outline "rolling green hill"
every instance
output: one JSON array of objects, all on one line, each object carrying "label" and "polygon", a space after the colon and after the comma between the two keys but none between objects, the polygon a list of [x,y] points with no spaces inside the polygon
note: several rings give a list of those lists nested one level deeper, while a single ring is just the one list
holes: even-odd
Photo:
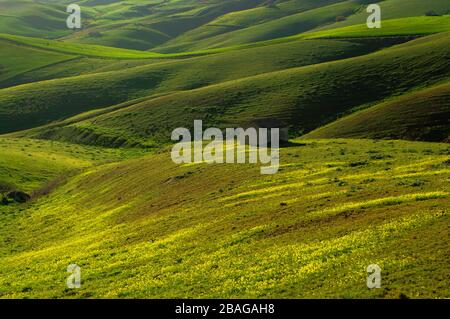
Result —
[{"label": "rolling green hill", "polygon": [[[257,165],[219,165],[203,164],[179,166],[173,163],[168,152],[128,161],[92,167],[68,180],[49,194],[24,205],[0,206],[0,233],[3,240],[0,246],[0,297],[5,298],[194,298],[316,298],[320,297],[355,298],[446,298],[449,294],[447,233],[449,220],[448,211],[449,148],[444,144],[381,141],[323,140],[297,144],[281,150],[282,167],[278,175],[262,176]],[[367,289],[365,268],[374,262],[383,268],[383,284],[381,289]],[[67,265],[77,263],[82,269],[82,288],[74,290],[66,288]]]},{"label": "rolling green hill", "polygon": [[35,47],[62,53],[104,58],[117,59],[141,59],[150,58],[173,57],[178,55],[169,55],[133,50],[93,45],[85,45],[45,39],[34,38],[19,36],[4,34],[0,34],[0,40],[7,40],[20,45],[26,45],[30,47]]},{"label": "rolling green hill", "polygon": [[[75,57],[65,54],[61,54],[36,48],[26,47],[8,42],[9,41],[0,40],[0,82],[21,74],[27,72],[47,66],[64,62],[74,58]],[[31,60],[30,56],[34,57]]]},{"label": "rolling green hill", "polygon": [[50,4],[46,3],[41,3],[34,1],[12,0],[0,0],[0,33],[7,33],[19,35],[34,36],[42,36],[43,34],[47,37],[54,38],[69,34],[71,31],[67,29],[65,21],[67,17],[65,6],[55,3]]},{"label": "rolling green hill", "polygon": [[16,139],[12,139],[0,138],[0,196],[9,191],[17,189],[27,192],[42,192],[52,187],[56,187],[58,182],[62,182],[68,174],[72,174],[86,168],[97,164],[125,159],[142,154],[142,151],[129,149],[116,149],[98,148],[87,146],[66,144],[58,142],[27,139],[26,138]]},{"label": "rolling green hill", "polygon": [[[379,6],[380,4],[382,15],[382,20],[387,20],[411,17],[418,17],[425,16],[427,13],[432,12],[438,15],[450,14],[450,4],[448,1],[434,0],[429,0],[425,1],[419,0],[385,0],[383,1],[376,1]],[[366,23],[368,14],[365,10],[361,10],[353,15],[348,17],[345,21],[341,21],[318,28],[320,29],[332,29],[341,28],[347,26],[356,25]],[[371,1],[366,1],[369,3],[375,3]]]},{"label": "rolling green hill", "polygon": [[88,110],[110,106],[136,98],[182,90],[189,90],[213,84],[264,73],[344,58],[367,53],[389,44],[382,42],[357,42],[318,40],[309,40],[241,50],[176,61],[171,61],[107,72],[33,83],[0,90],[0,132],[5,132],[33,127],[74,115]]},{"label": "rolling green hill", "polygon": [[[367,16],[365,9],[367,0],[288,0],[277,0],[273,1],[257,0],[244,1],[238,0],[211,0],[207,2],[189,1],[156,1],[151,0],[121,1],[78,1],[82,9],[83,29],[75,31],[68,30],[64,21],[67,17],[66,6],[72,1],[62,1],[0,0],[0,7],[4,13],[0,22],[0,33],[62,40],[77,45],[81,43],[140,50],[145,50],[158,48],[158,51],[170,53],[197,50],[249,43],[293,35],[313,29],[332,29],[364,23]],[[384,20],[411,17],[423,16],[428,12],[443,14],[450,12],[450,6],[446,1],[440,0],[423,1],[419,0],[386,0],[380,2]],[[341,17],[339,22],[335,22],[337,17]]]},{"label": "rolling green hill", "polygon": [[171,46],[158,48],[155,50],[161,52],[188,51],[224,47],[255,42],[295,35],[312,29],[335,20],[336,16],[342,15],[344,16],[352,14],[360,5],[357,0],[351,0],[302,12],[264,23],[259,24],[240,30],[233,31],[220,35],[194,42],[193,44],[183,45],[182,39],[176,39],[176,47]]},{"label": "rolling green hill", "polygon": [[425,35],[443,32],[450,31],[450,15],[444,15],[446,16],[432,17],[417,17],[387,20],[382,22],[382,27],[378,29],[368,29],[366,24],[355,25],[341,28],[314,32],[310,34],[301,35],[298,37],[310,38],[308,39],[319,38],[330,38],[367,37],[399,36],[410,35]]},{"label": "rolling green hill", "polygon": [[164,44],[164,48],[187,46],[191,45],[195,42],[222,34],[228,33],[232,31],[243,29],[291,15],[296,14],[327,5],[343,1],[335,0],[305,0],[303,1],[290,1],[278,3],[271,5],[260,6],[255,8],[233,12],[223,15],[208,23],[192,30],[184,33],[174,39],[168,41]]},{"label": "rolling green hill", "polygon": [[[254,25],[250,24],[243,28],[236,27],[216,36],[210,30],[216,30],[213,24],[192,31],[178,37],[155,49],[159,52],[178,52],[232,46],[298,35],[306,32],[306,38],[309,31],[316,31],[322,29],[330,30],[318,33],[318,36],[334,35],[338,34],[345,35],[342,31],[350,34],[364,36],[403,35],[426,34],[448,31],[449,25],[448,16],[440,19],[436,17],[425,17],[426,12],[434,12],[438,14],[445,14],[450,12],[450,4],[440,0],[433,0],[425,3],[419,0],[387,0],[380,3],[382,9],[383,29],[367,29],[365,24],[368,16],[366,12],[367,1],[353,0],[336,3],[330,2],[317,8],[312,7],[305,11],[289,15]],[[346,19],[333,24],[338,17]],[[349,27],[348,29],[336,30],[344,27]],[[232,19],[226,26],[233,24]],[[410,18],[401,20],[397,18]],[[221,25],[220,20],[216,23]]]},{"label": "rolling green hill", "polygon": [[[41,45],[34,45],[35,38],[20,38],[14,37],[14,42],[0,35],[0,88],[10,87],[22,84],[72,76],[117,70],[121,70],[135,66],[147,64],[157,63],[168,59],[164,58],[162,59],[150,58],[136,59],[120,58],[120,55],[107,58],[95,54],[97,48],[85,48],[84,51],[95,52],[91,55],[85,55],[81,52],[76,50],[65,50],[69,53],[58,52],[58,46],[61,43],[48,40],[39,42]],[[43,44],[48,42],[49,46]]]},{"label": "rolling green hill", "polygon": [[450,83],[445,83],[440,85],[405,95],[356,113],[350,115],[328,125],[320,128],[304,136],[306,138],[361,138],[394,139],[424,140],[433,141],[445,141],[450,135]]},{"label": "rolling green hill", "polygon": [[[291,128],[291,135],[297,136],[315,129],[338,118],[340,114],[348,112],[355,108],[373,105],[386,98],[408,92],[416,87],[424,87],[449,78],[450,67],[446,58],[450,39],[446,33],[420,39],[363,56],[277,71],[208,86],[197,89],[172,93],[154,97],[118,109],[114,108],[99,115],[67,126],[56,125],[30,133],[35,137],[65,140],[106,145],[154,145],[168,140],[173,129],[177,127],[191,127],[194,119],[204,119],[205,125],[225,127],[247,124],[254,118],[274,117],[284,120]],[[19,94],[5,95],[0,90],[0,96],[9,100],[16,105]],[[50,109],[37,112],[41,114],[55,114]],[[20,120],[15,118],[14,124]]]},{"label": "rolling green hill", "polygon": [[[0,0],[0,298],[450,298],[449,229],[450,131],[450,0],[78,0],[82,10],[82,30],[66,29],[66,7],[72,0]],[[261,175],[260,167],[277,164],[215,164],[210,161],[176,164],[171,159],[171,134],[176,127],[192,128],[194,120],[203,120],[203,128],[251,127],[265,119],[289,129],[290,139],[279,148],[280,169],[273,175]],[[367,29],[366,5],[376,2],[382,7],[382,29]],[[378,264],[382,269],[382,288],[366,289],[367,265]],[[81,267],[82,285],[80,289],[67,288],[67,266],[74,263]],[[13,193],[27,199],[23,204]]]},{"label": "rolling green hill", "polygon": [[150,1],[139,1],[133,4],[120,2],[119,7],[115,3],[110,6],[95,7],[99,11],[100,17],[94,21],[85,31],[74,34],[67,39],[71,41],[86,43],[103,44],[109,46],[116,46],[137,49],[148,49],[154,47],[190,30],[203,25],[222,15],[232,12],[253,8],[262,4],[266,0],[250,0],[246,1],[232,0],[224,1],[209,1],[209,3],[199,3],[195,1],[168,1],[157,3]]}]

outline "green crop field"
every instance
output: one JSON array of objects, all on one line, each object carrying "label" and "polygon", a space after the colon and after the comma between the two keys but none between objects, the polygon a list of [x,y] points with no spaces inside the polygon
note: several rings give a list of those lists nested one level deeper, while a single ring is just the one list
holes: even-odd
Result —
[{"label": "green crop field", "polygon": [[[371,29],[366,25],[368,0],[80,0],[82,28],[68,30],[66,9],[71,0],[0,0],[0,299],[23,298],[201,298],[369,298],[373,299],[450,298],[449,230],[450,215],[450,0],[395,0],[373,1],[381,7],[381,29]],[[229,128],[280,128],[289,135],[278,147],[258,149],[273,152],[270,163],[215,163],[200,154],[197,147],[206,147],[208,136],[184,144],[185,156],[190,150],[199,161],[176,164],[172,153],[174,129],[187,128],[192,134],[195,120],[202,120],[203,129],[216,128],[215,136]],[[381,269],[381,289],[369,289],[367,266],[377,264]],[[71,263],[81,267],[81,288],[73,289],[66,282]],[[250,147],[242,147],[233,157],[257,155]],[[276,169],[273,175],[262,175],[261,167]],[[226,153],[237,143],[227,140]]]}]

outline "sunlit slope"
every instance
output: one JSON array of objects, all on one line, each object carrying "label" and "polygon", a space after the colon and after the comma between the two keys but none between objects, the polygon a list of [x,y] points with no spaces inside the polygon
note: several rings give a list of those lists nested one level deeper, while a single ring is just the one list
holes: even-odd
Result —
[{"label": "sunlit slope", "polygon": [[[41,188],[45,188],[50,189],[51,186],[45,184],[58,178],[61,183],[67,175],[96,164],[113,161],[118,161],[140,153],[141,152],[130,150],[99,148],[87,146],[68,144],[58,142],[27,139],[26,138],[14,139],[0,138],[0,196],[12,190],[20,190],[30,193],[35,192],[39,192]],[[58,183],[53,183],[55,187]]]},{"label": "sunlit slope", "polygon": [[0,34],[0,39],[11,41],[18,44],[33,47],[41,48],[52,51],[69,54],[96,57],[116,59],[133,59],[156,58],[166,57],[167,55],[142,51],[118,48],[96,45],[86,45],[75,43],[71,43],[59,41],[28,37],[5,34]]},{"label": "sunlit slope", "polygon": [[[162,52],[178,52],[231,46],[263,41],[297,35],[308,36],[308,32],[324,29],[329,31],[318,33],[317,36],[364,36],[423,35],[440,32],[448,31],[450,25],[448,17],[425,17],[426,12],[432,12],[438,14],[448,14],[450,10],[450,4],[440,0],[427,1],[417,5],[418,0],[389,0],[381,2],[382,10],[382,21],[383,27],[379,29],[368,29],[366,25],[368,14],[365,10],[369,2],[354,0],[325,5],[312,9],[254,25],[248,25],[244,27],[239,27],[239,19],[234,23],[232,14],[228,22],[221,24],[219,18],[216,27],[214,23],[184,34],[166,43],[156,50]],[[220,32],[217,36],[213,34],[222,28],[229,28],[228,32]],[[337,23],[333,23],[338,17],[345,20]],[[237,30],[232,30],[234,25]]]},{"label": "sunlit slope", "polygon": [[360,3],[356,0],[351,0],[294,14],[261,24],[215,36],[191,43],[183,44],[183,39],[177,39],[177,41],[172,41],[177,45],[158,48],[157,51],[166,52],[177,52],[191,50],[199,50],[209,48],[216,48],[261,41],[298,34],[312,29],[335,20],[336,16],[344,16],[351,15],[360,7]]},{"label": "sunlit slope", "polygon": [[0,133],[38,126],[92,109],[114,105],[135,98],[157,93],[164,93],[172,91],[193,89],[208,85],[263,73],[312,64],[363,54],[384,46],[384,43],[363,43],[339,41],[302,41],[237,51],[177,61],[171,61],[138,67],[130,68],[123,64],[123,70],[34,83],[0,90]]},{"label": "sunlit slope", "polygon": [[192,30],[186,32],[164,43],[165,50],[169,50],[169,48],[180,50],[180,48],[193,46],[196,42],[222,34],[226,34],[230,37],[234,37],[234,33],[230,33],[231,31],[240,30],[271,21],[324,6],[344,1],[342,0],[295,0],[293,1],[272,1],[268,2],[264,5],[249,9],[231,12],[223,15],[206,24]]},{"label": "sunlit slope", "polygon": [[[422,17],[429,13],[440,15],[450,14],[450,2],[446,0],[429,0],[425,1],[421,0],[386,0],[382,1],[375,1],[381,8],[382,20],[386,21],[386,20],[410,17]],[[354,25],[366,23],[367,19],[369,15],[364,8],[353,15],[349,16],[346,20],[330,24],[319,28],[320,29],[334,29]],[[371,1],[365,1],[368,3],[375,3]]]},{"label": "sunlit slope", "polygon": [[37,137],[75,141],[85,143],[114,143],[119,139],[122,145],[144,145],[167,141],[171,135],[172,130],[178,127],[192,127],[194,119],[203,119],[206,126],[232,127],[251,123],[256,118],[276,118],[286,122],[292,136],[299,136],[337,119],[341,114],[350,112],[356,108],[368,107],[392,96],[403,94],[417,88],[431,85],[449,78],[450,66],[447,58],[450,39],[447,34],[442,34],[420,39],[364,56],[337,61],[273,72],[188,91],[178,92],[157,97],[151,97],[134,105],[112,110],[85,120],[71,124],[39,129],[30,134]]},{"label": "sunlit slope", "polygon": [[450,15],[444,15],[446,16],[432,17],[417,17],[386,20],[382,21],[382,27],[377,29],[369,29],[366,24],[362,24],[335,29],[319,31],[305,34],[298,36],[310,39],[317,38],[334,38],[369,37],[398,36],[416,35],[421,36],[436,33],[450,31]]},{"label": "sunlit slope", "polygon": [[95,6],[99,16],[93,20],[87,29],[72,35],[68,40],[80,43],[90,43],[136,49],[150,49],[188,31],[206,24],[215,19],[230,12],[236,12],[257,7],[265,3],[265,0],[224,0],[204,2],[192,1],[167,1],[163,2],[143,1],[132,3],[123,1],[107,6]]},{"label": "sunlit slope", "polygon": [[[292,0],[288,1],[242,0],[217,0],[202,2],[188,0],[155,2],[151,0],[131,1],[77,1],[82,9],[82,30],[68,30],[66,23],[67,14],[66,7],[71,1],[55,1],[39,2],[28,0],[0,0],[1,17],[0,33],[55,39],[61,39],[66,42],[92,44],[139,50],[151,50],[158,46],[163,52],[174,52],[189,51],[193,48],[202,49],[209,47],[219,47],[277,38],[319,28],[332,29],[364,23],[367,17],[365,9],[369,2],[365,0]],[[408,17],[423,16],[427,13],[446,14],[450,9],[449,4],[443,0],[386,0],[381,2],[383,20]],[[338,16],[340,21],[345,17],[345,21],[335,22]]]},{"label": "sunlit slope", "polygon": [[[171,161],[169,152],[129,161],[92,168],[73,178],[46,196],[26,205],[3,207],[9,213],[0,215],[0,233],[4,240],[0,244],[0,296],[6,298],[38,297],[43,298],[97,297],[162,298],[312,298],[323,297],[356,298],[444,298],[449,296],[448,230],[449,222],[449,150],[447,144],[337,140],[307,142],[281,150],[281,172],[272,176],[261,176],[258,165],[227,164],[217,165],[202,164],[178,166]],[[366,289],[366,267],[375,263],[383,269],[383,284],[381,289]],[[82,288],[74,290],[66,288],[67,266],[74,262],[82,269]]]},{"label": "sunlit slope", "polygon": [[23,46],[18,46],[6,41],[4,42],[0,41],[0,88],[4,88],[11,87],[23,84],[61,78],[119,70],[142,65],[147,65],[164,61],[165,59],[115,59],[98,58],[63,54],[43,49]]},{"label": "sunlit slope", "polygon": [[[67,15],[66,11],[66,6],[60,3],[54,2],[45,3],[33,1],[15,0],[0,0],[0,33],[7,33],[19,35],[56,38],[71,33],[66,24]],[[88,18],[90,10],[86,9],[84,13],[84,17]]]},{"label": "sunlit slope", "polygon": [[36,48],[26,47],[14,44],[8,41],[0,40],[0,83],[6,80],[24,73],[51,65],[57,64],[74,58],[74,56],[52,52]]},{"label": "sunlit slope", "polygon": [[403,96],[345,117],[324,127],[318,129],[306,135],[305,138],[350,138],[405,139],[419,140],[440,141],[447,139],[450,135],[450,83],[440,85]]},{"label": "sunlit slope", "polygon": [[[91,56],[83,52],[96,52],[96,47],[90,48],[85,46],[84,51],[71,50],[67,50],[68,53],[59,52],[54,48],[62,45],[58,41],[42,40],[24,37],[6,36],[0,36],[0,88],[9,87],[22,84],[58,78],[123,69],[145,64],[157,63],[165,59],[154,59],[142,58],[130,59],[126,57],[122,59],[120,54],[106,58],[99,54]],[[66,47],[66,45],[62,44],[66,48],[71,48],[71,46]],[[149,53],[144,53],[146,57]],[[116,48],[110,48],[114,51]]]}]

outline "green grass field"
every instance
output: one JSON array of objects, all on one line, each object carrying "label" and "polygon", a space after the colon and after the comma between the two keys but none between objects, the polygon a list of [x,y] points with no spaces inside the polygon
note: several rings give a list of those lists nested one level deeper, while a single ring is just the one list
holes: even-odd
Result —
[{"label": "green grass field", "polygon": [[[191,127],[194,119],[203,119],[208,126],[226,127],[246,124],[256,117],[276,117],[285,121],[291,128],[291,133],[300,135],[320,127],[357,108],[367,107],[378,103],[381,97],[387,98],[448,79],[448,64],[445,59],[449,40],[447,33],[420,39],[364,56],[272,72],[208,86],[149,98],[119,108],[115,107],[99,115],[78,121],[72,121],[68,126],[64,123],[32,131],[29,136],[103,145],[109,143],[116,145],[150,145],[167,142],[174,127]],[[13,105],[17,105],[17,92],[11,90]],[[415,65],[411,70],[405,67]],[[51,108],[44,112],[53,112]],[[184,74],[178,70],[177,75]]]},{"label": "green grass field", "polygon": [[[101,46],[99,45],[85,45],[52,40],[25,37],[5,34],[0,34],[0,39],[11,41],[15,43],[41,48],[52,51],[63,53],[95,57],[109,58],[114,59],[133,59],[156,58],[166,57],[167,55],[162,54],[125,49]],[[168,55],[170,58],[177,55]]]},{"label": "green grass field", "polygon": [[357,25],[335,29],[321,31],[315,32],[309,35],[305,34],[306,37],[311,39],[316,38],[356,37],[374,37],[393,36],[416,35],[425,35],[442,32],[450,31],[450,15],[444,15],[446,16],[434,17],[418,17],[397,19],[387,20],[382,22],[382,27],[378,29],[368,29],[366,24]]},{"label": "green grass field", "polygon": [[[424,17],[428,11],[440,15],[450,14],[450,5],[448,1],[434,0],[425,1],[417,0],[385,0],[376,2],[381,7],[382,17],[383,20],[387,20],[414,17]],[[353,15],[348,17],[345,21],[340,21],[324,26],[319,27],[318,29],[332,29],[341,28],[347,26],[362,24],[366,22],[368,15],[366,11],[363,8]]]},{"label": "green grass field", "polygon": [[450,82],[405,95],[344,117],[340,120],[334,122],[329,125],[322,127],[304,136],[306,138],[356,138],[399,139],[441,141],[446,140],[450,134],[448,119],[450,118]]},{"label": "green grass field", "polygon": [[[90,168],[72,178],[50,194],[22,206],[10,206],[0,215],[2,243],[0,247],[0,297],[45,297],[56,298],[133,297],[266,298],[338,297],[343,298],[397,298],[402,295],[411,298],[448,297],[447,233],[449,218],[448,214],[449,148],[444,144],[384,141],[323,140],[298,143],[281,151],[282,166],[279,174],[263,177],[255,165],[219,165],[203,164],[180,166],[173,164],[168,152],[128,161]],[[383,268],[383,288],[371,290],[366,288],[365,268],[375,262]],[[82,269],[82,288],[75,291],[65,288],[66,266],[76,262]]]},{"label": "green grass field", "polygon": [[[69,60],[74,57],[69,55],[65,55],[47,51],[41,50],[34,48],[24,47],[3,41],[0,41],[0,49],[1,47],[0,56],[0,82],[26,72],[44,67],[49,65],[56,64]],[[28,58],[33,55],[33,59]]]},{"label": "green grass field", "polygon": [[[68,30],[65,25],[67,0],[0,0],[0,298],[450,298],[449,236],[450,158],[450,2],[446,0],[375,0],[382,8],[382,29],[367,29],[367,0],[82,0],[82,30]],[[171,158],[171,132],[178,127],[192,128],[194,120],[202,120],[204,128],[250,127],[265,119],[289,130],[290,140],[280,148],[278,174],[262,175],[258,164],[174,163]],[[367,265],[378,264],[382,270],[382,288],[367,289]],[[74,263],[81,267],[82,288],[67,288],[67,266]],[[13,192],[31,196],[24,204],[14,197]]]},{"label": "green grass field", "polygon": [[283,37],[295,35],[315,28],[319,26],[330,22],[340,15],[349,15],[359,7],[358,1],[351,0],[325,6],[303,12],[290,15],[264,23],[253,25],[241,30],[232,31],[219,35],[207,38],[203,40],[195,41],[193,45],[183,46],[183,38],[171,41],[177,43],[177,47],[169,46],[166,50],[164,47],[157,48],[158,51],[171,52],[178,47],[182,47],[181,51],[192,51],[232,46],[263,41]]},{"label": "green grass field", "polygon": [[0,0],[0,33],[4,33],[31,36],[40,36],[44,35],[45,37],[54,38],[69,34],[70,32],[65,25],[66,14],[64,5],[53,3],[51,4],[32,1],[14,0]]},{"label": "green grass field", "polygon": [[0,138],[0,195],[9,190],[19,189],[28,192],[37,190],[58,177],[74,171],[80,170],[98,163],[117,161],[121,159],[142,154],[141,150],[129,150],[98,148],[79,145],[73,145],[50,141],[42,141],[30,139],[10,139]]},{"label": "green grass field", "polygon": [[[39,82],[0,90],[0,114],[2,114],[0,131],[5,132],[18,129],[25,129],[44,124],[93,109],[111,106],[131,99],[183,90],[187,91],[223,82],[243,79],[250,76],[328,61],[350,57],[367,53],[388,45],[382,42],[364,43],[318,40],[319,41],[293,42],[266,47],[260,47],[189,59],[159,63],[121,70]],[[248,56],[252,56],[253,63],[248,65]],[[238,85],[242,82],[230,82],[226,85]],[[17,107],[21,109],[20,117],[16,111]],[[192,106],[201,107],[204,103]],[[250,79],[246,82],[256,81],[260,78],[254,80]],[[214,86],[209,90],[215,90]],[[90,101],[96,101],[95,105]],[[65,107],[61,108],[63,102]]]}]

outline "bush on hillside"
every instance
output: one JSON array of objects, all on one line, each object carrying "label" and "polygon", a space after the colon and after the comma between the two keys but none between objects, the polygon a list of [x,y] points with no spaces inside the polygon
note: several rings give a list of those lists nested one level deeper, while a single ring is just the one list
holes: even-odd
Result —
[{"label": "bush on hillside", "polygon": [[1,182],[0,180],[0,193],[6,193],[15,189],[15,186],[12,184],[5,182]]},{"label": "bush on hillside", "polygon": [[434,11],[430,10],[431,11],[428,11],[424,14],[427,16],[440,16],[440,14],[439,14]]},{"label": "bush on hillside", "polygon": [[92,31],[88,33],[89,37],[94,37],[99,38],[97,37],[102,37],[102,33],[101,33],[97,31]]}]

